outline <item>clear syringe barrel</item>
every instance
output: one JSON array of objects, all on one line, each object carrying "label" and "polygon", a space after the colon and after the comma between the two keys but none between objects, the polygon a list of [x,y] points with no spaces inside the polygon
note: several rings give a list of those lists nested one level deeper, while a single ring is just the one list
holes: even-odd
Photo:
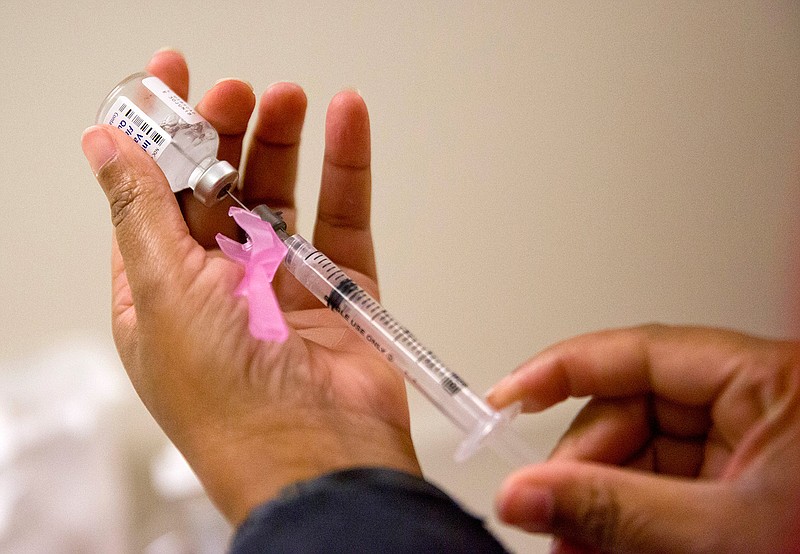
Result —
[{"label": "clear syringe barrel", "polygon": [[[301,284],[329,308],[340,315],[350,327],[378,353],[398,369],[411,384],[467,435],[455,457],[460,460],[466,459],[485,442],[492,444],[496,450],[513,450],[514,446],[500,446],[510,438],[496,436],[517,413],[513,410],[496,411],[470,390],[462,379],[448,368],[373,298],[354,282],[328,258],[299,235],[291,235],[284,240],[288,250],[284,263]],[[501,452],[514,462],[520,462],[524,454]]]}]

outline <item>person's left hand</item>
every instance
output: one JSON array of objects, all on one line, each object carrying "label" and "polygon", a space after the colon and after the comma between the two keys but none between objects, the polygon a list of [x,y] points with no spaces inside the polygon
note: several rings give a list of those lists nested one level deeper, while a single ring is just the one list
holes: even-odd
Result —
[{"label": "person's left hand", "polygon": [[[113,247],[113,326],[115,342],[130,379],[147,408],[190,463],[213,500],[233,523],[241,522],[252,508],[275,495],[284,485],[334,470],[357,466],[383,466],[420,474],[409,431],[409,417],[403,379],[330,312],[281,268],[275,283],[276,293],[291,330],[285,344],[258,341],[249,335],[247,301],[233,295],[244,269],[220,255],[213,238],[219,230],[236,237],[237,229],[227,214],[228,200],[209,210],[194,200],[189,190],[174,196],[157,164],[125,135],[106,125],[86,130],[82,143],[87,158],[109,200],[115,232]],[[367,109],[358,93],[344,90],[332,99],[327,113],[325,156],[313,243],[375,297],[378,293],[370,224],[370,136]],[[282,212],[292,233],[295,221],[294,189],[300,136],[306,109],[306,96],[297,85],[279,82],[263,94],[252,141],[243,170],[242,200],[250,207],[263,203]],[[242,81],[228,79],[216,83],[195,107],[220,133],[219,158],[240,165],[243,139],[255,102],[252,89]],[[188,68],[179,52],[157,52],[147,69],[185,98],[188,91]]]}]

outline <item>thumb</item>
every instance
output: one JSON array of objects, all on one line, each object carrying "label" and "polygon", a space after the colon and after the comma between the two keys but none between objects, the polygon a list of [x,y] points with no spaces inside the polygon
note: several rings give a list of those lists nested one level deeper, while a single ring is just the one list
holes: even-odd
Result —
[{"label": "thumb", "polygon": [[165,272],[175,273],[193,245],[199,248],[190,235],[173,194],[162,172],[151,158],[137,145],[120,131],[104,124],[87,128],[82,137],[82,149],[110,204],[112,222],[115,228],[117,241],[134,298],[143,294],[151,295],[162,287],[158,285],[165,282]]},{"label": "thumb", "polygon": [[726,504],[730,499],[719,482],[700,482],[641,473],[589,463],[553,461],[527,467],[511,475],[504,483],[496,499],[497,512],[501,520],[530,532],[548,533],[574,544],[614,552],[694,552],[707,551],[708,546],[724,536]]}]

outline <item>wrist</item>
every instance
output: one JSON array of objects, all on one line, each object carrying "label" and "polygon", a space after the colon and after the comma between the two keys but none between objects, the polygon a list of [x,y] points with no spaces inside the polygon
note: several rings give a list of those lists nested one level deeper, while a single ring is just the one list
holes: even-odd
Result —
[{"label": "wrist", "polygon": [[197,474],[209,496],[229,521],[235,525],[241,523],[253,508],[277,496],[286,486],[336,471],[360,467],[381,467],[399,470],[417,476],[421,474],[408,429],[390,424],[384,421],[366,418],[359,414],[345,415],[337,412],[333,418],[326,414],[287,415],[281,419],[271,412],[268,424],[222,427],[200,433],[181,449]]}]

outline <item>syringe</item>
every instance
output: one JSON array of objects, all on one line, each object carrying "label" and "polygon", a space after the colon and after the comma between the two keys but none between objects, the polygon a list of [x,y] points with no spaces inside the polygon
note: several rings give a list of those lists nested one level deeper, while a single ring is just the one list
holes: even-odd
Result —
[{"label": "syringe", "polygon": [[261,219],[269,223],[288,249],[284,264],[297,280],[318,299],[347,322],[349,328],[360,336],[379,354],[401,372],[410,383],[467,435],[453,456],[458,461],[466,460],[483,445],[489,446],[514,466],[535,462],[535,456],[524,441],[508,425],[520,410],[518,404],[499,412],[470,390],[459,376],[450,370],[405,327],[329,259],[298,234],[290,235],[286,232],[286,225],[279,212],[274,212],[262,204],[252,209]]}]

